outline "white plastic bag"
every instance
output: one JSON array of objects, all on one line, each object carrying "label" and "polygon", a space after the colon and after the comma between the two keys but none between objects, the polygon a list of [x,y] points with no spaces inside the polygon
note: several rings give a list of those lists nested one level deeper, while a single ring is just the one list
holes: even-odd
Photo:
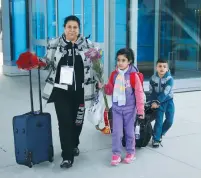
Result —
[{"label": "white plastic bag", "polygon": [[96,97],[94,104],[90,108],[86,108],[85,113],[85,119],[87,119],[95,126],[99,125],[99,124],[103,119],[105,109],[105,105],[102,91],[100,89]]}]

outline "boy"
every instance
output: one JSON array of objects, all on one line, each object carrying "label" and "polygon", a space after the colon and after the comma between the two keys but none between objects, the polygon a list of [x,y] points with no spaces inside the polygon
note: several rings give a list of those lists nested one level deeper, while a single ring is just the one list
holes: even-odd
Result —
[{"label": "boy", "polygon": [[[174,116],[175,109],[173,99],[173,90],[172,92],[173,84],[173,79],[171,75],[168,67],[168,63],[166,60],[160,59],[159,59],[156,64],[156,72],[152,77],[151,76],[149,88],[150,86],[150,98],[152,103],[151,108],[156,109],[157,109],[156,120],[154,127],[152,145],[154,148],[158,148],[162,140],[162,136],[169,130],[172,125]],[[165,113],[166,118],[164,122],[163,121],[163,117]]]}]

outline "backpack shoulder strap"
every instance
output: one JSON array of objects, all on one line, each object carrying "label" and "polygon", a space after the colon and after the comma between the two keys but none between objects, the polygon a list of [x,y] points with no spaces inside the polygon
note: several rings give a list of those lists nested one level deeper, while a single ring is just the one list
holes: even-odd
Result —
[{"label": "backpack shoulder strap", "polygon": [[136,72],[131,72],[130,75],[130,83],[132,88],[135,88],[135,78]]},{"label": "backpack shoulder strap", "polygon": [[117,71],[115,70],[111,73],[110,77],[109,82],[114,85],[114,80],[116,74],[117,76]]},{"label": "backpack shoulder strap", "polygon": [[138,72],[134,72],[130,73],[130,81],[132,88],[135,88],[135,75],[138,75],[142,85],[143,86],[144,77],[142,73]]}]

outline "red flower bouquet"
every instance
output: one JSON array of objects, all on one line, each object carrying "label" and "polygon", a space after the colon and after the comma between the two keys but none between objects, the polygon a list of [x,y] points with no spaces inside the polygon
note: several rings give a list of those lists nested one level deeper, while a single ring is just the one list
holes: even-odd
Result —
[{"label": "red flower bouquet", "polygon": [[36,68],[45,67],[46,65],[47,64],[43,62],[39,60],[39,59],[35,54],[28,51],[28,52],[23,53],[21,54],[16,62],[17,65],[19,69],[28,70],[29,70]]}]

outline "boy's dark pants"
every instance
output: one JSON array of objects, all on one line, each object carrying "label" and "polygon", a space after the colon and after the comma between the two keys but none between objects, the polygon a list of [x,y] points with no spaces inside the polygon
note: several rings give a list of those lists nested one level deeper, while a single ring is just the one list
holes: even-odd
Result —
[{"label": "boy's dark pants", "polygon": [[[164,134],[169,130],[173,123],[174,115],[175,111],[175,107],[174,104],[173,99],[169,99],[171,100],[166,101],[163,103],[161,103],[160,107],[157,109],[155,125],[154,124],[153,140],[159,141],[162,135],[166,135]],[[164,122],[163,121],[164,113],[166,118]]]}]

